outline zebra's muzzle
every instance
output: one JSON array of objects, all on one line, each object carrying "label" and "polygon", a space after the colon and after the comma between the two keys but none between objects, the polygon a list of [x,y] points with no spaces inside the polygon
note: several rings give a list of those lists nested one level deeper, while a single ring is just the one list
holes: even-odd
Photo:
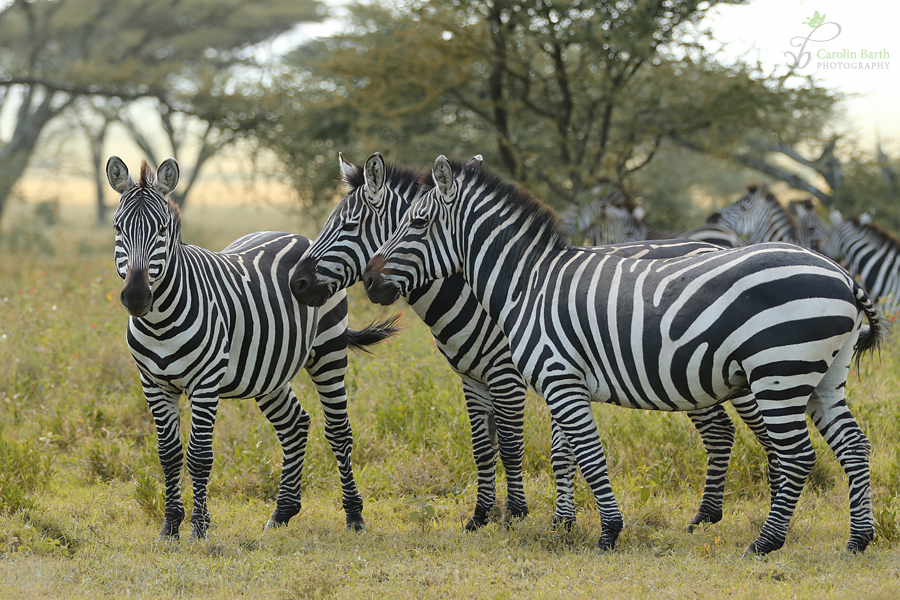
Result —
[{"label": "zebra's muzzle", "polygon": [[372,302],[387,306],[394,303],[400,297],[400,290],[397,285],[384,279],[384,269],[385,259],[379,254],[373,257],[368,263],[364,271],[362,279],[365,289],[367,295]]},{"label": "zebra's muzzle", "polygon": [[316,260],[312,258],[304,258],[299,262],[295,271],[290,280],[290,288],[293,295],[300,304],[313,307],[321,307],[333,295],[328,285],[318,280],[315,273],[316,265]]},{"label": "zebra's muzzle", "polygon": [[121,302],[129,314],[134,317],[141,317],[147,314],[152,308],[153,300],[153,296],[149,280],[149,273],[147,269],[143,269],[136,271],[129,269],[126,274],[124,287],[120,295]]}]

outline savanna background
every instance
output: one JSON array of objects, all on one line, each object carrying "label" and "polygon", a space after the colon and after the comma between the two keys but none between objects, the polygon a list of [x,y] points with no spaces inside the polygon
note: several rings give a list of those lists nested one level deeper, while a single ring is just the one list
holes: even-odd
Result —
[{"label": "savanna background", "polygon": [[[474,505],[475,477],[461,387],[413,313],[403,313],[404,332],[370,354],[353,355],[348,376],[356,478],[365,499],[366,533],[345,532],[336,470],[312,386],[302,373],[293,384],[313,422],[304,475],[304,508],[286,529],[262,532],[278,487],[280,452],[274,432],[251,401],[226,401],[219,410],[210,498],[214,526],[207,541],[161,542],[162,488],[153,427],[124,338],[126,320],[112,263],[114,196],[101,172],[110,153],[124,157],[131,169],[175,155],[183,172],[175,198],[184,211],[184,241],[215,249],[250,231],[276,229],[315,235],[339,194],[337,153],[360,163],[376,149],[389,159],[427,167],[438,153],[464,158],[481,152],[487,164],[535,191],[557,209],[588,202],[606,185],[622,188],[646,208],[649,223],[672,229],[700,224],[709,212],[735,199],[750,182],[769,181],[781,200],[812,197],[822,216],[833,206],[850,215],[869,211],[886,230],[900,230],[897,188],[897,125],[885,116],[877,130],[861,117],[856,90],[893,90],[891,80],[857,79],[848,83],[812,69],[800,70],[729,46],[728,15],[770,2],[441,0],[361,4],[249,1],[0,0],[0,597],[285,597],[577,597],[894,598],[900,594],[899,346],[893,338],[847,382],[851,409],[873,444],[872,479],[879,539],[860,557],[844,553],[848,522],[846,478],[818,434],[811,434],[819,459],[801,499],[785,548],[765,558],[739,558],[766,516],[768,492],[763,454],[739,422],[722,523],[684,533],[702,490],[705,456],[687,417],[595,407],[626,527],[615,553],[598,555],[599,518],[583,480],[578,487],[578,525],[569,534],[550,529],[554,492],[549,467],[549,422],[542,400],[529,395],[526,426],[527,519],[507,529],[499,521],[472,535],[461,530]],[[814,8],[841,22],[848,37],[864,25],[832,4],[784,3],[766,18],[798,36]],[[351,288],[351,326],[404,309],[375,307]],[[785,40],[764,38],[759,44],[780,56]],[[872,48],[891,45],[868,30]]]}]

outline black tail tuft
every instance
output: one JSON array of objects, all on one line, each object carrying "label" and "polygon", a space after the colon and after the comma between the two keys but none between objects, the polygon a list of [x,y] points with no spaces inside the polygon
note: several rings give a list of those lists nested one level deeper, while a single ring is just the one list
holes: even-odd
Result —
[{"label": "black tail tuft", "polygon": [[854,290],[858,305],[864,312],[869,322],[869,326],[862,329],[854,350],[857,366],[862,355],[867,352],[875,352],[886,338],[891,328],[890,323],[884,316],[881,311],[870,299],[866,293],[859,285],[855,283]]},{"label": "black tail tuft", "polygon": [[348,328],[345,334],[348,346],[353,349],[366,352],[370,351],[365,347],[377,344],[391,337],[403,329],[396,325],[400,317],[399,314],[387,318],[380,322],[376,321],[361,330],[354,330]]}]

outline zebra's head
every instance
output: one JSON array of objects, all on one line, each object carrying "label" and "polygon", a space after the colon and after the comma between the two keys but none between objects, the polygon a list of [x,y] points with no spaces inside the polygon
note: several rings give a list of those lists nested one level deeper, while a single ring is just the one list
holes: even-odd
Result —
[{"label": "zebra's head", "polygon": [[292,293],[299,302],[311,306],[321,306],[338,291],[350,286],[360,280],[365,265],[394,230],[400,218],[420,192],[418,184],[418,171],[399,166],[386,164],[382,155],[376,152],[369,157],[362,169],[340,157],[342,180],[349,190],[333,211],[319,235],[300,260],[290,283]]},{"label": "zebra's head", "polygon": [[106,169],[109,184],[120,195],[120,203],[114,214],[113,221],[116,233],[115,242],[115,256],[116,270],[125,283],[119,299],[132,317],[142,317],[152,310],[154,284],[164,270],[168,256],[168,241],[178,237],[180,221],[178,209],[169,199],[169,195],[176,186],[179,178],[179,169],[175,160],[171,158],[162,163],[155,175],[147,162],[143,161],[139,182],[135,183],[129,174],[124,162],[117,156],[112,156],[108,161]]},{"label": "zebra's head", "polygon": [[798,242],[803,246],[814,250],[818,252],[822,252],[830,232],[825,222],[817,213],[812,198],[800,201],[790,201],[789,209],[796,219],[798,226]]},{"label": "zebra's head", "polygon": [[470,161],[455,175],[450,162],[443,154],[436,159],[432,173],[433,187],[411,206],[400,222],[396,230],[367,264],[362,278],[367,295],[371,301],[384,305],[392,304],[400,297],[429,282],[448,276],[463,269],[463,258],[459,246],[453,243],[456,220],[457,199],[461,191],[461,180],[467,169],[482,169],[482,158],[479,154]]}]

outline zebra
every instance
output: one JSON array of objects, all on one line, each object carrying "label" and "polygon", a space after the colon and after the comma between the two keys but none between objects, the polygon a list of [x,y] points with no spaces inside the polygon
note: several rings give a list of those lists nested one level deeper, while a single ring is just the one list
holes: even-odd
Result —
[{"label": "zebra", "polygon": [[800,245],[822,253],[824,249],[824,245],[830,234],[830,229],[825,222],[817,213],[812,198],[803,200],[789,202],[788,210],[794,217],[797,223],[797,238]]},{"label": "zebra", "polygon": [[[828,258],[793,244],[770,243],[673,259],[627,259],[565,245],[553,213],[536,198],[474,163],[456,171],[444,156],[438,156],[433,169],[433,187],[409,209],[399,227],[366,266],[362,279],[369,299],[385,305],[435,279],[461,272],[483,306],[508,337],[514,361],[530,387],[546,400],[552,416],[570,442],[583,475],[591,487],[601,515],[602,531],[597,547],[612,551],[624,523],[612,490],[591,400],[650,410],[689,410],[716,405],[748,386],[755,397],[781,466],[780,485],[761,531],[744,554],[764,554],[781,548],[802,487],[816,459],[806,426],[807,413],[835,453],[849,479],[850,525],[849,551],[862,552],[875,536],[869,477],[870,444],[847,408],[844,391],[851,361],[879,345],[889,326],[854,278]],[[861,333],[863,318],[871,326]]]},{"label": "zebra", "polygon": [[[478,471],[478,488],[474,513],[464,527],[470,531],[487,524],[487,514],[496,504],[495,476],[498,451],[507,475],[507,518],[522,518],[528,513],[522,477],[524,410],[526,385],[513,362],[505,335],[479,304],[461,275],[455,274],[412,291],[406,298],[411,308],[431,328],[437,347],[461,379],[471,427],[474,460]],[[369,157],[362,169],[339,157],[342,179],[349,192],[340,200],[320,233],[300,261],[291,280],[291,289],[299,302],[317,307],[337,292],[359,281],[366,263],[393,232],[413,201],[421,195],[419,170],[387,163],[378,152]],[[726,474],[735,433],[733,424],[721,404],[688,413],[699,432],[708,455],[708,468],[703,498],[691,525],[721,520]],[[553,522],[570,528],[575,520],[574,493],[575,462],[564,436],[553,423],[551,461],[557,485],[557,499]],[[678,256],[714,250],[712,245],[670,240],[662,244],[644,243],[606,247],[597,250],[620,256]],[[733,399],[733,404],[767,450],[771,484],[774,490],[778,480],[778,463],[770,447],[752,395],[748,394]]]},{"label": "zebra", "polygon": [[785,242],[797,244],[811,249],[812,241],[803,237],[797,220],[791,212],[782,206],[774,195],[769,192],[767,185],[749,185],[747,194],[735,202],[712,214],[707,220],[707,224],[718,224],[733,231],[748,245],[766,242]]},{"label": "zebra", "polygon": [[872,223],[871,216],[866,213],[856,218],[844,219],[839,211],[833,210],[831,214],[832,229],[823,246],[823,253],[842,264],[853,274],[858,277],[872,299],[881,302],[883,310],[888,313],[896,313],[900,308],[900,240]]},{"label": "zebra", "polygon": [[139,181],[135,184],[121,158],[112,155],[105,167],[109,183],[121,198],[114,215],[116,272],[125,280],[120,299],[129,314],[126,341],[139,370],[141,385],[156,425],[159,456],[165,479],[165,516],[161,537],[177,538],[185,514],[179,485],[184,455],[179,433],[179,398],[186,393],[191,407],[191,429],[186,458],[193,485],[192,537],[205,538],[211,521],[207,505],[207,484],[213,461],[212,436],[219,398],[253,397],[274,427],[283,450],[283,466],[276,506],[266,527],[284,526],[301,508],[301,477],[310,420],[291,388],[290,381],[302,367],[308,371],[325,411],[325,431],[339,466],[347,527],[356,530],[364,529],[363,501],[355,482],[351,465],[352,431],[347,415],[347,397],[344,385],[348,347],[359,348],[379,342],[397,331],[391,319],[359,331],[349,330],[345,294],[337,294],[319,310],[301,306],[293,298],[288,287],[291,270],[310,243],[304,236],[263,231],[242,237],[218,253],[181,242],[181,213],[169,198],[179,179],[179,168],[174,158],[162,162],[155,175],[146,160],[142,163]]},{"label": "zebra", "polygon": [[597,246],[648,240],[689,239],[728,248],[739,247],[745,245],[743,239],[731,229],[718,223],[707,223],[682,231],[665,230],[650,227],[643,221],[647,211],[622,192],[606,195],[581,207],[569,207],[559,216],[563,222],[562,231],[569,238],[584,242],[588,245]]}]

